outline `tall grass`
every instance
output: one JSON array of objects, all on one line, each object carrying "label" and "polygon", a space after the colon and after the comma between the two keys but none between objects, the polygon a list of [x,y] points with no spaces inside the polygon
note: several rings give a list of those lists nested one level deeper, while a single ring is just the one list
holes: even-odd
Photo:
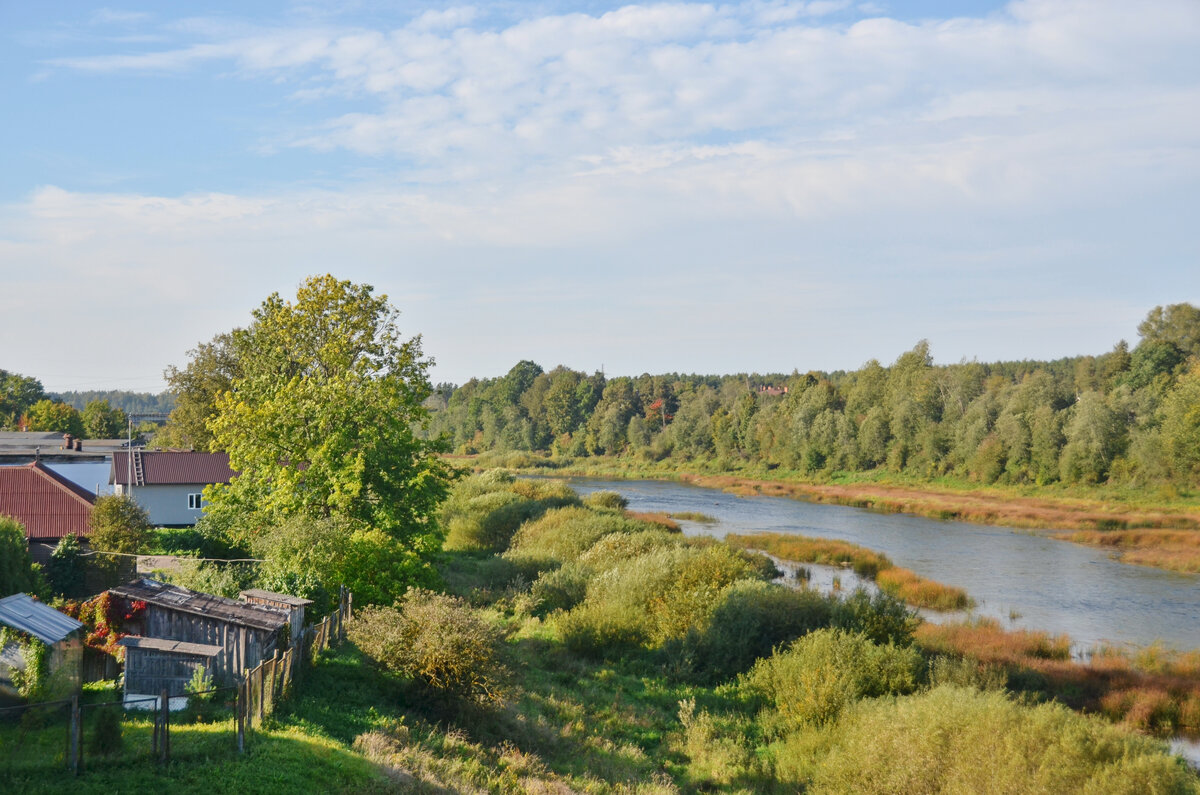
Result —
[{"label": "tall grass", "polygon": [[965,590],[926,579],[907,569],[895,566],[887,556],[849,542],[778,533],[756,533],[746,535],[732,534],[726,537],[726,542],[741,548],[763,550],[778,557],[792,562],[851,567],[860,576],[874,579],[880,589],[914,606],[941,611],[964,610],[974,605]]}]

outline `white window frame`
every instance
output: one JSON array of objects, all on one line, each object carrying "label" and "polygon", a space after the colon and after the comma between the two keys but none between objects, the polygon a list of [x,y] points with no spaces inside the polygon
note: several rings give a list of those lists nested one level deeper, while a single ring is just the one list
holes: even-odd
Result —
[{"label": "white window frame", "polygon": [[202,493],[188,493],[188,506],[189,510],[202,510],[202,501],[203,497]]}]

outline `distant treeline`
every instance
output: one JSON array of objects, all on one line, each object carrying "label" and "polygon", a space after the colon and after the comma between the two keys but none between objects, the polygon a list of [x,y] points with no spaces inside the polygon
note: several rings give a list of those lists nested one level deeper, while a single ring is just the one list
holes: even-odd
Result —
[{"label": "distant treeline", "polygon": [[112,409],[119,409],[128,414],[158,413],[167,414],[175,407],[175,394],[165,391],[157,394],[145,392],[134,392],[119,390],[91,390],[87,391],[71,391],[49,394],[51,399],[68,404],[81,411],[90,403],[107,400]]},{"label": "distant treeline", "polygon": [[732,468],[749,464],[785,468],[805,473],[883,469],[926,477],[954,475],[986,483],[1114,482],[1195,484],[1200,473],[1200,310],[1188,303],[1155,308],[1139,326],[1140,342],[1133,350],[1122,340],[1109,353],[1054,360],[934,365],[925,340],[886,367],[873,360],[853,372],[712,376],[669,374],[610,378],[559,367],[546,373],[532,361],[521,361],[503,378],[473,380],[459,387],[440,385],[428,403],[434,411],[430,433],[447,435],[458,452],[550,450],[563,456],[630,455],[650,460],[709,461]]}]

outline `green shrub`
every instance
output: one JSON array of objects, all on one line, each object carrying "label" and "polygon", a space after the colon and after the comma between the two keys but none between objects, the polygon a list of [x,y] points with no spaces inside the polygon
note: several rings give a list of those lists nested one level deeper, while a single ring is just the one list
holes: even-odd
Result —
[{"label": "green shrub", "polygon": [[584,602],[570,611],[557,615],[556,622],[558,632],[566,646],[575,653],[593,657],[616,657],[632,649],[645,645],[648,639],[640,614],[628,610],[622,605],[602,602],[592,603]]},{"label": "green shrub", "polygon": [[570,610],[585,599],[591,570],[577,562],[571,562],[558,569],[541,574],[531,587],[531,591],[535,606],[533,611],[535,615],[543,616],[558,610]]},{"label": "green shrub", "polygon": [[875,643],[886,644],[909,645],[919,621],[917,614],[902,602],[882,591],[871,595],[863,589],[858,589],[853,593],[845,597],[835,604],[831,621],[832,626],[851,632],[861,633]]},{"label": "green shrub", "polygon": [[688,541],[680,534],[662,529],[647,529],[634,532],[616,532],[603,536],[579,556],[579,561],[598,571],[605,571],[627,561],[658,549],[680,547]]},{"label": "green shrub", "polygon": [[53,551],[44,571],[55,592],[69,598],[78,598],[86,596],[84,562],[81,556],[81,548],[78,538],[74,535],[67,535],[62,538]]},{"label": "green shrub", "polygon": [[97,755],[109,755],[119,752],[123,745],[121,718],[121,711],[115,706],[99,707],[94,719],[88,751]]},{"label": "green shrub", "polygon": [[645,523],[630,519],[608,512],[600,512],[581,507],[565,507],[548,511],[541,517],[522,526],[513,537],[505,557],[533,559],[562,563],[577,558],[600,538],[611,533],[622,532],[634,533],[648,528]]},{"label": "green shrub", "polygon": [[466,479],[457,484],[441,510],[441,521],[447,529],[446,548],[453,550],[482,550],[499,552],[507,547],[513,534],[522,524],[554,508],[581,504],[578,496],[566,483],[554,480],[517,480],[509,472],[494,470]]},{"label": "green shrub", "polygon": [[760,658],[770,655],[775,647],[789,642],[817,629],[828,626],[832,613],[832,600],[814,591],[792,589],[760,581],[745,580],[734,583],[726,588],[704,627],[689,634],[686,645],[697,674],[704,680],[715,681],[746,671]]},{"label": "green shrub", "polygon": [[761,699],[774,709],[767,723],[791,730],[805,724],[825,724],[837,718],[845,708],[856,700],[890,694],[904,694],[916,690],[924,662],[915,648],[877,645],[861,634],[834,629],[821,629],[804,636],[786,650],[759,661],[741,682],[747,694]]},{"label": "green shrub", "polygon": [[622,511],[627,508],[628,503],[627,499],[617,492],[611,491],[597,491],[585,496],[583,500],[584,504],[593,508]]},{"label": "green shrub", "polygon": [[945,685],[974,688],[982,690],[1003,690],[1007,682],[1007,674],[1002,666],[982,662],[968,658],[962,658],[946,655],[937,655],[929,664],[929,684],[933,687]]},{"label": "green shrub", "polygon": [[387,669],[416,680],[433,692],[456,699],[486,701],[498,699],[505,671],[500,659],[502,637],[500,632],[481,618],[460,599],[421,589],[409,589],[395,607],[366,607],[347,627],[349,638],[370,658]]},{"label": "green shrub", "polygon": [[1056,702],[1029,707],[1015,703],[1002,693],[942,687],[917,696],[861,703],[849,712],[835,730],[831,753],[818,765],[810,791],[815,793],[980,792],[1003,793],[1151,793],[1196,793],[1196,780],[1181,759],[1170,756],[1164,743],[1132,734],[1092,717],[1077,715]]}]

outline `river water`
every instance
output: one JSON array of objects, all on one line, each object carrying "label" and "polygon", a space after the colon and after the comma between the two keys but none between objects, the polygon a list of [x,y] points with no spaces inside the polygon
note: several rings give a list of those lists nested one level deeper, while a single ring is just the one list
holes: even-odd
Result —
[{"label": "river water", "polygon": [[569,481],[581,494],[604,489],[625,495],[631,510],[673,513],[695,511],[716,518],[716,523],[680,522],[686,534],[722,537],[727,533],[778,532],[844,540],[883,552],[896,564],[935,581],[964,588],[977,604],[974,613],[999,619],[1005,627],[1034,629],[1070,635],[1078,654],[1103,643],[1138,647],[1157,642],[1178,650],[1200,649],[1200,576],[1179,574],[1116,562],[1100,550],[1000,527],[938,521],[900,514],[883,514],[850,507],[812,503],[777,497],[742,497],[707,488],[662,481],[612,481],[580,478]]}]

